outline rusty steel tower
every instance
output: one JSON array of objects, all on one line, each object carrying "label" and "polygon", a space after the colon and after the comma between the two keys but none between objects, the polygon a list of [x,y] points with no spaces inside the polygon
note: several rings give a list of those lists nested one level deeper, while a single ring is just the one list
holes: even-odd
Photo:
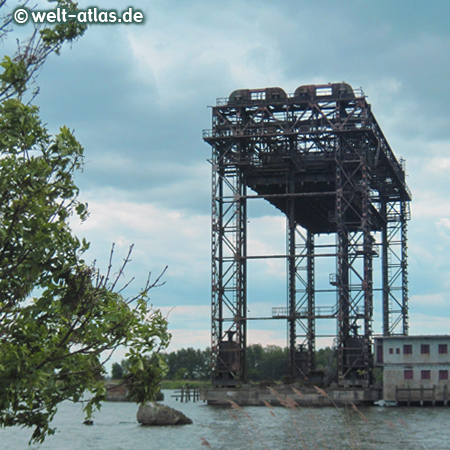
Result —
[{"label": "rusty steel tower", "polygon": [[[319,319],[335,320],[334,346],[337,356],[337,382],[342,387],[370,387],[372,380],[372,345],[374,306],[374,292],[379,293],[383,335],[408,334],[407,231],[411,194],[406,183],[403,164],[397,160],[380,128],[362,91],[355,91],[346,82],[323,85],[302,85],[289,95],[279,87],[234,91],[227,99],[218,99],[212,110],[212,129],[204,132],[203,138],[212,148],[212,330],[213,380],[216,386],[234,386],[246,380],[247,314],[247,263],[255,258],[286,258],[288,303],[273,308],[271,319],[287,320],[290,375],[297,378],[306,378],[315,371],[316,324]],[[285,215],[287,224],[287,249],[284,255],[247,255],[247,203],[252,199],[265,199]],[[329,274],[326,286],[319,285],[316,266],[325,258],[333,261],[334,272]],[[380,287],[374,287],[374,258],[380,262]],[[316,296],[328,298],[329,305],[317,304]],[[322,242],[320,236],[335,237],[332,241]]]}]

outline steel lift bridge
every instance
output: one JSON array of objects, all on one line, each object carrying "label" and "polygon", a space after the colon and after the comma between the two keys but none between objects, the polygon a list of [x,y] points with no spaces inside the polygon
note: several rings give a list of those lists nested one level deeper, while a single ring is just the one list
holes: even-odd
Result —
[{"label": "steel lift bridge", "polygon": [[[383,335],[408,334],[407,231],[411,193],[406,183],[403,163],[396,158],[374,116],[364,94],[345,83],[302,85],[290,96],[280,87],[236,90],[227,99],[218,99],[212,110],[212,129],[204,131],[203,138],[212,148],[212,329],[213,381],[216,386],[235,386],[246,381],[247,297],[247,264],[253,258],[285,258],[287,263],[287,306],[273,308],[271,318],[287,320],[290,376],[303,380],[315,372],[316,321],[328,318],[336,322],[334,345],[336,351],[338,384],[342,387],[371,387],[373,365],[372,342],[375,291],[380,297]],[[247,255],[247,204],[249,200],[263,198],[285,214],[287,221],[287,252],[281,255]],[[319,274],[314,270],[322,258],[332,258],[335,273],[327,274],[326,286],[318,286]],[[373,258],[380,262],[379,287],[374,287]],[[329,306],[316,305],[316,297],[325,293],[333,300]],[[320,244],[320,235],[333,236],[332,243]]]}]

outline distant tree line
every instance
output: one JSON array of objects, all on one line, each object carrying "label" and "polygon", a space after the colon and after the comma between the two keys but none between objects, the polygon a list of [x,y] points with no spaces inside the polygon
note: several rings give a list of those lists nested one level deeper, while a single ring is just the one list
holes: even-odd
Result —
[{"label": "distant tree line", "polygon": [[[277,346],[271,345],[264,347],[258,343],[247,347],[247,373],[249,381],[262,381],[267,380],[280,381],[288,374],[288,349]],[[188,348],[160,355],[167,366],[165,378],[169,380],[203,380],[208,381],[211,377],[211,351],[209,347],[203,350]],[[333,353],[331,348],[320,349],[316,353],[316,368],[319,370],[326,370],[333,362]],[[124,360],[120,363],[113,363],[111,375],[113,379],[122,379],[127,375],[128,360]]]}]

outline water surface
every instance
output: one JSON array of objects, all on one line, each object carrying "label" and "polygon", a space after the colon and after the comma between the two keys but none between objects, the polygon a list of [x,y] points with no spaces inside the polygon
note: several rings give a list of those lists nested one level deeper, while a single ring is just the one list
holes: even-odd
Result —
[{"label": "water surface", "polygon": [[87,450],[204,449],[211,448],[216,450],[281,449],[333,449],[337,450],[358,449],[402,450],[407,449],[450,449],[450,408],[386,408],[376,407],[360,409],[312,408],[302,407],[291,409],[282,408],[250,407],[239,409],[209,407],[202,403],[180,403],[171,398],[172,391],[165,391],[165,403],[180,410],[193,420],[195,424],[178,427],[142,427],[136,421],[137,405],[130,403],[105,403],[94,419],[94,426],[82,425],[84,419],[80,406],[67,403],[61,405],[54,422],[58,431],[41,445],[27,446],[31,431],[17,428],[0,430],[0,450],[45,450]]}]

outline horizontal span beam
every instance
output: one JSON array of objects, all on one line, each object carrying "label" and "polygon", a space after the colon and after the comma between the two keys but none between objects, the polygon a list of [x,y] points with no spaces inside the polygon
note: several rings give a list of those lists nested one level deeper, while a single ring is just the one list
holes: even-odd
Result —
[{"label": "horizontal span beam", "polygon": [[[335,319],[337,316],[337,312],[333,314],[314,314],[310,315],[306,314],[298,314],[282,316],[264,317],[243,317],[239,318],[233,317],[234,318],[212,319],[217,322],[220,320],[223,322],[237,322],[252,321],[275,320],[279,320],[306,319],[310,318],[321,319]],[[364,318],[366,314],[362,313],[357,313],[347,316],[350,318]]]},{"label": "horizontal span beam", "polygon": [[267,194],[257,195],[259,194],[251,195],[239,196],[239,198],[246,199],[260,199],[279,198],[302,197],[312,197],[331,196],[335,196],[337,195],[336,191],[327,191],[323,192],[319,192],[297,193],[289,193],[271,194]]},{"label": "horizontal span beam", "polygon": [[337,253],[325,253],[321,254],[306,254],[284,255],[262,255],[244,256],[236,257],[232,256],[219,258],[219,257],[212,258],[215,260],[221,260],[225,262],[236,261],[236,259],[244,260],[271,259],[283,259],[294,258],[315,257],[313,258],[322,257],[335,257]]}]

